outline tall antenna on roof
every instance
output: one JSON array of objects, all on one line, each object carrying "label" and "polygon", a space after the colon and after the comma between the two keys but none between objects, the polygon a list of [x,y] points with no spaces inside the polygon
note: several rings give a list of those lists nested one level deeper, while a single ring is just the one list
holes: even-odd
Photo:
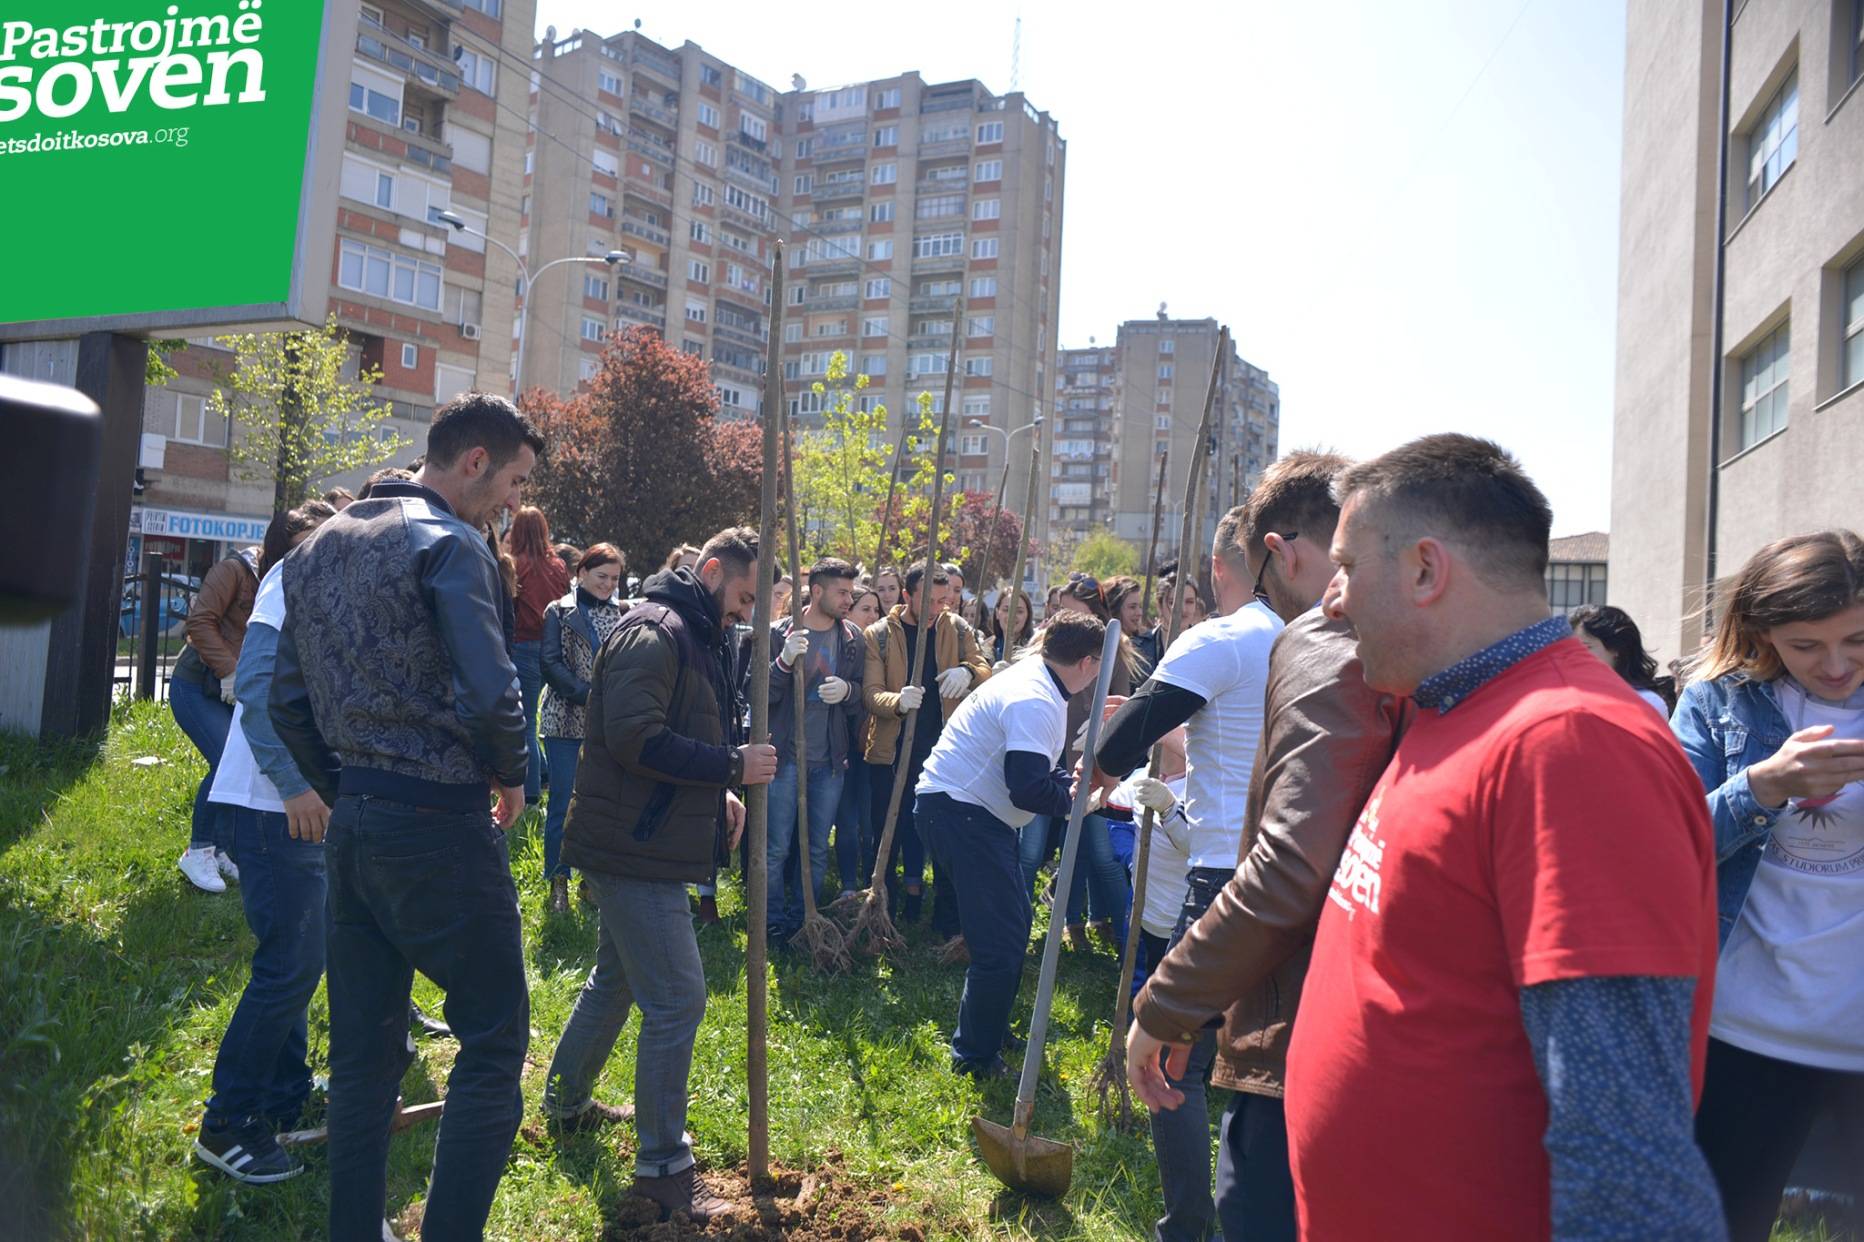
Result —
[{"label": "tall antenna on roof", "polygon": [[1010,92],[1017,92],[1020,88],[1020,61],[1021,17],[1019,13],[1015,19],[1014,25],[1010,79]]}]

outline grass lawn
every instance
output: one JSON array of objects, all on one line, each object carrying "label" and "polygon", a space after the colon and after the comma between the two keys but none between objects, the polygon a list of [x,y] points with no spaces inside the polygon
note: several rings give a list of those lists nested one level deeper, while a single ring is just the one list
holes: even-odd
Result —
[{"label": "grass lawn", "polygon": [[[193,891],[174,868],[203,764],[160,705],[143,703],[119,712],[103,752],[0,739],[0,1236],[31,1238],[321,1238],[329,1186],[320,1152],[310,1149],[305,1176],[272,1188],[241,1187],[189,1160],[189,1135],[208,1093],[213,1054],[245,979],[250,942],[235,891],[217,898]],[[862,962],[853,978],[822,980],[792,957],[773,966],[770,1069],[773,1158],[792,1168],[812,1167],[839,1150],[852,1177],[890,1193],[893,1219],[935,1237],[1143,1238],[1160,1209],[1149,1140],[1099,1126],[1088,1081],[1106,1042],[1114,982],[1111,958],[1064,955],[1035,1132],[1077,1144],[1073,1190],[1063,1204],[1036,1205],[1001,1190],[972,1153],[968,1119],[977,1112],[1008,1122],[1014,1084],[980,1088],[949,1072],[943,1039],[955,1013],[962,973],[931,963],[924,928],[913,929],[913,950],[887,963]],[[595,1239],[613,1222],[631,1173],[630,1129],[556,1142],[537,1121],[544,1068],[595,950],[595,920],[580,904],[569,918],[542,918],[541,820],[530,815],[513,837],[513,861],[524,911],[534,1033],[524,1086],[528,1111],[493,1210],[489,1236],[510,1239]],[[746,1141],[742,899],[728,879],[720,894],[727,922],[700,933],[711,997],[692,1072],[691,1128],[703,1166],[741,1161]],[[391,1214],[399,1215],[423,1195],[434,1134],[426,1127],[393,1140],[389,1186]],[[452,1045],[426,1044],[403,1087],[408,1102],[434,1099],[443,1088]],[[630,1098],[636,1023],[629,1023],[599,1093],[613,1102]],[[322,990],[311,1010],[312,1060],[321,1069],[328,1041]],[[416,999],[437,1010],[441,997],[420,980]],[[1033,983],[1025,986],[1018,1023],[1025,1021]],[[131,760],[151,754],[165,762],[139,768]],[[1823,1238],[1782,1229],[1777,1239]]]}]

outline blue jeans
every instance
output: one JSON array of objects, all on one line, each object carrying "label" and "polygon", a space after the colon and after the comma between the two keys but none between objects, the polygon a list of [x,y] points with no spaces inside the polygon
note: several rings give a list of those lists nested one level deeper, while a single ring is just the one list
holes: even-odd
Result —
[{"label": "blue jeans", "polygon": [[1283,1099],[1239,1091],[1232,1095],[1221,1122],[1216,1181],[1216,1203],[1224,1242],[1297,1242],[1296,1214]]},{"label": "blue jeans", "polygon": [[573,792],[582,741],[577,738],[545,737],[542,743],[549,774],[549,797],[547,802],[544,829],[544,873],[547,878],[570,875],[570,868],[560,864],[564,820]]},{"label": "blue jeans", "polygon": [[918,798],[915,817],[955,897],[959,924],[970,955],[957,1023],[950,1045],[954,1059],[968,1066],[985,1067],[997,1061],[1010,1027],[1010,1015],[1019,989],[1032,921],[1031,893],[1020,866],[1016,831],[984,809],[935,792]]},{"label": "blue jeans", "polygon": [[246,921],[256,940],[249,979],[221,1041],[213,1070],[213,1093],[207,1105],[208,1117],[217,1122],[240,1122],[257,1117],[283,1129],[294,1123],[311,1089],[311,1076],[307,1061],[307,1007],[324,972],[326,875],[323,845],[291,839],[284,814],[232,806],[234,845],[241,862],[240,892]]},{"label": "blue jeans", "polygon": [[[1215,1058],[1215,1032],[1206,1028],[1193,1046],[1183,1077],[1168,1080],[1185,1098],[1177,1108],[1151,1115],[1151,1130],[1161,1178],[1165,1216],[1158,1221],[1153,1235],[1158,1242],[1205,1239],[1213,1235],[1218,1218],[1211,1187],[1211,1139],[1206,1101],[1206,1077]],[[1211,905],[1234,872],[1220,868],[1191,868],[1185,901],[1170,943],[1174,946]]]},{"label": "blue jeans", "polygon": [[[908,893],[916,895],[922,891],[928,851],[916,824],[915,791],[927,754],[912,757],[898,814],[896,829],[884,875],[890,908],[897,911],[897,886],[903,883]],[[867,874],[872,875],[878,852],[878,837],[883,828],[895,776],[894,764],[870,764],[868,773],[874,837],[864,854]],[[959,918],[944,866],[933,858],[934,901],[931,922],[936,933],[948,938],[959,933]],[[896,877],[895,865],[902,869]]]},{"label": "blue jeans", "polygon": [[872,874],[861,874],[862,860],[871,856],[875,848],[872,838],[875,828],[871,815],[871,796],[869,782],[869,766],[856,757],[851,759],[844,775],[840,802],[836,813],[834,843],[841,890],[853,891],[865,888]]},{"label": "blue jeans", "polygon": [[[792,888],[786,881],[786,866],[791,863],[797,835],[797,766],[793,760],[781,763],[768,794],[768,919],[773,933],[792,934],[803,925],[804,905],[799,882]],[[827,871],[831,826],[841,798],[843,774],[827,763],[810,765],[807,783],[809,880],[818,895]]]},{"label": "blue jeans", "polygon": [[423,1225],[424,1236],[447,1239],[480,1237],[524,1109],[520,1081],[528,1039],[529,1011],[516,892],[489,811],[462,812],[426,809],[371,796],[343,795],[334,807],[325,844],[329,883],[326,912],[331,1077],[328,1155],[331,1185],[329,1236],[334,1242],[378,1242],[383,1217],[389,1128],[400,1083],[415,1054],[407,1030],[412,973],[416,968],[446,991],[444,1014],[460,1045],[448,1080]]},{"label": "blue jeans", "polygon": [[[1132,895],[1130,876],[1114,850],[1106,817],[1088,814],[1083,821],[1081,846],[1067,901],[1066,914],[1068,924],[1081,924],[1087,911],[1110,922],[1117,942],[1124,944]],[[1019,860],[1031,887],[1038,869],[1048,856],[1050,831],[1054,829],[1058,848],[1065,845],[1066,822],[1039,815],[1021,830]]]},{"label": "blue jeans", "polygon": [[527,745],[529,754],[525,787],[526,805],[537,805],[541,790],[542,756],[538,736],[538,714],[543,683],[540,640],[512,643],[512,657],[517,670],[526,726]]},{"label": "blue jeans", "polygon": [[636,1176],[659,1177],[679,1173],[694,1163],[686,1122],[689,1077],[695,1037],[705,1011],[707,995],[704,975],[684,883],[641,880],[584,872],[600,912],[597,960],[577,999],[547,1072],[542,1111],[551,1117],[571,1117],[590,1107],[593,1088],[626,1022],[631,1005],[641,1009],[634,1079],[637,1140]]},{"label": "blue jeans", "polygon": [[231,807],[210,802],[208,798],[231,725],[233,709],[215,696],[209,696],[203,683],[176,678],[168,682],[170,706],[178,725],[208,763],[208,771],[198,786],[194,802],[189,849],[214,847],[232,854]]}]

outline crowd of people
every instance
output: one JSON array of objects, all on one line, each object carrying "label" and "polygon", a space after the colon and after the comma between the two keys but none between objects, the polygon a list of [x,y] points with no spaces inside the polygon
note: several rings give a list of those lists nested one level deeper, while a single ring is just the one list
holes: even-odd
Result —
[{"label": "crowd of people", "polygon": [[[1561,1238],[1764,1240],[1821,1111],[1835,1110],[1856,1146],[1827,1189],[1858,1196],[1864,1168],[1864,540],[1844,529],[1798,535],[1761,548],[1718,595],[1712,639],[1661,678],[1631,617],[1611,606],[1551,615],[1544,585],[1552,513],[1507,452],[1466,435],[1431,435],[1364,463],[1307,451],[1283,457],[1218,525],[1208,563],[1163,566],[1154,601],[1138,581],[1069,574],[1037,612],[1021,590],[965,590],[959,567],[924,560],[896,569],[822,558],[792,583],[748,527],[678,546],[643,582],[612,544],[554,545],[545,515],[520,503],[545,442],[506,400],[470,393],[437,412],[423,461],[275,518],[262,547],[225,560],[203,583],[169,702],[208,762],[181,871],[204,891],[237,883],[255,942],[251,978],[221,1043],[195,1154],[239,1181],[278,1182],[303,1168],[275,1139],[312,1105],[306,1010],[328,975],[331,1237],[382,1238],[388,1132],[415,1031],[458,1039],[422,1226],[427,1238],[479,1237],[524,1108],[518,1082],[532,1033],[506,832],[540,797],[549,912],[568,911],[573,868],[600,927],[596,959],[550,1058],[542,1111],[558,1133],[633,1122],[635,1192],[700,1222],[725,1209],[698,1177],[686,1119],[689,1067],[707,1003],[698,929],[717,920],[717,875],[744,860],[745,790],[768,787],[768,935],[780,948],[803,927],[805,876],[823,901],[880,883],[896,920],[926,921],[965,979],[948,1046],[955,1073],[1004,1077],[1036,906],[1044,900],[1072,946],[1114,962],[1135,918],[1140,946],[1126,1070],[1149,1115],[1164,1209],[1156,1239]],[[641,1013],[631,1105],[597,1098],[603,1068],[633,1009]],[[1040,889],[1078,791],[1091,791],[1072,883]],[[446,991],[445,1025],[410,1007],[416,969]],[[1139,821],[1155,821],[1146,891],[1135,901],[1132,872]],[[756,678],[768,678],[770,737],[747,735]],[[1207,1087],[1230,1092],[1212,1158]],[[904,784],[887,859],[878,854],[897,781]],[[768,667],[752,667],[757,624],[771,626]],[[755,615],[760,575],[777,585],[769,616]],[[1181,607],[1175,641],[1148,617]],[[1097,708],[1106,721],[1091,755],[1083,726]]]}]

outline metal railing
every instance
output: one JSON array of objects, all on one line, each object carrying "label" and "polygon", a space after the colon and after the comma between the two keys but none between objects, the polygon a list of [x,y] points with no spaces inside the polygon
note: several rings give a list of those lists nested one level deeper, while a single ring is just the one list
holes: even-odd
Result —
[{"label": "metal railing", "polygon": [[[120,646],[113,673],[113,697],[120,685],[122,696],[154,700],[166,698],[166,688],[175,661],[186,644],[185,621],[200,584],[195,579],[163,570],[167,560],[158,553],[144,553],[139,573],[126,575],[118,629]],[[121,638],[134,639],[127,661],[121,651]]]}]

